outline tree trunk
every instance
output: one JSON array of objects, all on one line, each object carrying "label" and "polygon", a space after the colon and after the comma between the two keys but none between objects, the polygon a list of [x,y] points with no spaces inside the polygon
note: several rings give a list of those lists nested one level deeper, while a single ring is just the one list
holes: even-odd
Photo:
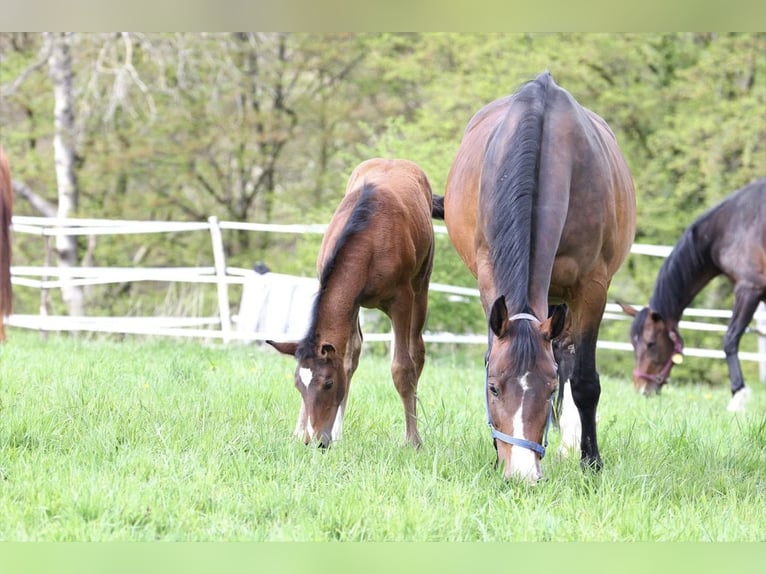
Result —
[{"label": "tree trunk", "polygon": [[[54,135],[53,144],[58,193],[58,206],[57,217],[64,218],[75,215],[78,202],[78,189],[75,171],[75,149],[74,116],[73,109],[74,97],[72,81],[73,74],[70,50],[71,33],[50,33],[49,38],[52,43],[52,50],[49,62],[49,72],[53,85],[55,102],[54,107]],[[79,266],[77,236],[56,236],[56,250],[59,268],[71,268]],[[61,289],[62,297],[71,316],[80,316],[84,314],[84,297],[82,287],[64,285]]]}]

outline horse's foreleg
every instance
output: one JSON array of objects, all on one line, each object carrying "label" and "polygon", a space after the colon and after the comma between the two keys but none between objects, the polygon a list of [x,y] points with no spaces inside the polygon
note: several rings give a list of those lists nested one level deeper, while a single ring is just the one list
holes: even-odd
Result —
[{"label": "horse's foreleg", "polygon": [[389,312],[394,332],[394,351],[391,366],[391,372],[393,381],[402,401],[405,413],[405,424],[406,438],[414,447],[419,447],[422,443],[417,426],[417,411],[416,406],[418,378],[423,366],[425,351],[421,336],[418,344],[413,349],[411,342],[413,338],[413,293],[409,291],[402,295],[391,305]]},{"label": "horse's foreleg", "polygon": [[750,393],[750,389],[746,388],[738,356],[740,339],[751,320],[759,303],[759,292],[751,286],[736,285],[735,290],[735,302],[732,317],[726,333],[723,339],[723,347],[729,372],[732,397],[727,407],[728,411],[744,411],[746,400]]},{"label": "horse's foreleg", "polygon": [[587,331],[575,345],[575,366],[571,381],[572,398],[580,415],[581,427],[581,463],[598,471],[603,466],[598,447],[596,425],[597,408],[600,396],[600,381],[595,362],[596,346],[597,335]]},{"label": "horse's foreleg", "polygon": [[296,425],[293,435],[301,440],[306,440],[307,412],[306,408],[305,403],[301,396],[301,405]]},{"label": "horse's foreleg", "polygon": [[353,326],[350,335],[344,362],[344,367],[346,375],[347,387],[346,392],[339,406],[331,432],[332,441],[336,441],[342,439],[342,429],[344,416],[350,392],[350,387],[353,375],[357,368],[361,351],[363,337],[357,314],[356,320],[352,322]]}]

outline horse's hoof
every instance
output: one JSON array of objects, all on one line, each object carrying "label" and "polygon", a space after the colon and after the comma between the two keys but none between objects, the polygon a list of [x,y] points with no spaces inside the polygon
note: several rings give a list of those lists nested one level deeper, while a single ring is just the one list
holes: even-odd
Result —
[{"label": "horse's hoof", "polygon": [[591,471],[597,473],[601,471],[603,467],[603,463],[599,455],[596,457],[583,457],[581,460],[581,466],[584,471]]},{"label": "horse's hoof", "polygon": [[727,406],[727,411],[732,412],[741,412],[745,411],[745,406],[752,393],[751,387],[743,387],[733,395]]}]

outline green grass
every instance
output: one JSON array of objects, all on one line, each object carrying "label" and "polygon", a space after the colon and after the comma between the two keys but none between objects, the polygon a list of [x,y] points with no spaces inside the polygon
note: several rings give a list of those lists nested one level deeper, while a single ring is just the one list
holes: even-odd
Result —
[{"label": "green grass", "polygon": [[73,541],[152,540],[431,541],[765,541],[766,534],[766,389],[757,381],[747,414],[726,413],[727,388],[670,384],[661,397],[648,400],[635,394],[628,380],[603,377],[598,433],[605,468],[599,475],[581,471],[578,460],[557,460],[558,431],[551,431],[549,453],[542,463],[546,479],[535,486],[503,481],[493,466],[494,455],[483,411],[481,352],[429,357],[420,385],[420,430],[425,444],[419,452],[405,445],[402,407],[391,381],[386,358],[364,353],[351,390],[343,440],[327,451],[303,446],[291,437],[300,399],[291,384],[294,361],[262,347],[207,345],[169,340],[127,339],[123,342],[54,336],[45,341],[36,334],[12,329],[0,353],[0,541]]}]

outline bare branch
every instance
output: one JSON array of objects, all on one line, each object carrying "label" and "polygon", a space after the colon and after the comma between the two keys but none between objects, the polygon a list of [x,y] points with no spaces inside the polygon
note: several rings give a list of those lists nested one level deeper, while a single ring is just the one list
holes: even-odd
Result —
[{"label": "bare branch", "polygon": [[31,188],[26,184],[17,180],[12,180],[13,193],[28,201],[32,206],[36,210],[46,217],[57,217],[57,207],[53,204],[31,190]]},{"label": "bare branch", "polygon": [[0,92],[0,97],[7,98],[15,94],[20,88],[29,76],[46,65],[51,54],[52,50],[52,42],[46,39],[38,54],[38,59],[24,70],[10,85],[4,86]]}]

